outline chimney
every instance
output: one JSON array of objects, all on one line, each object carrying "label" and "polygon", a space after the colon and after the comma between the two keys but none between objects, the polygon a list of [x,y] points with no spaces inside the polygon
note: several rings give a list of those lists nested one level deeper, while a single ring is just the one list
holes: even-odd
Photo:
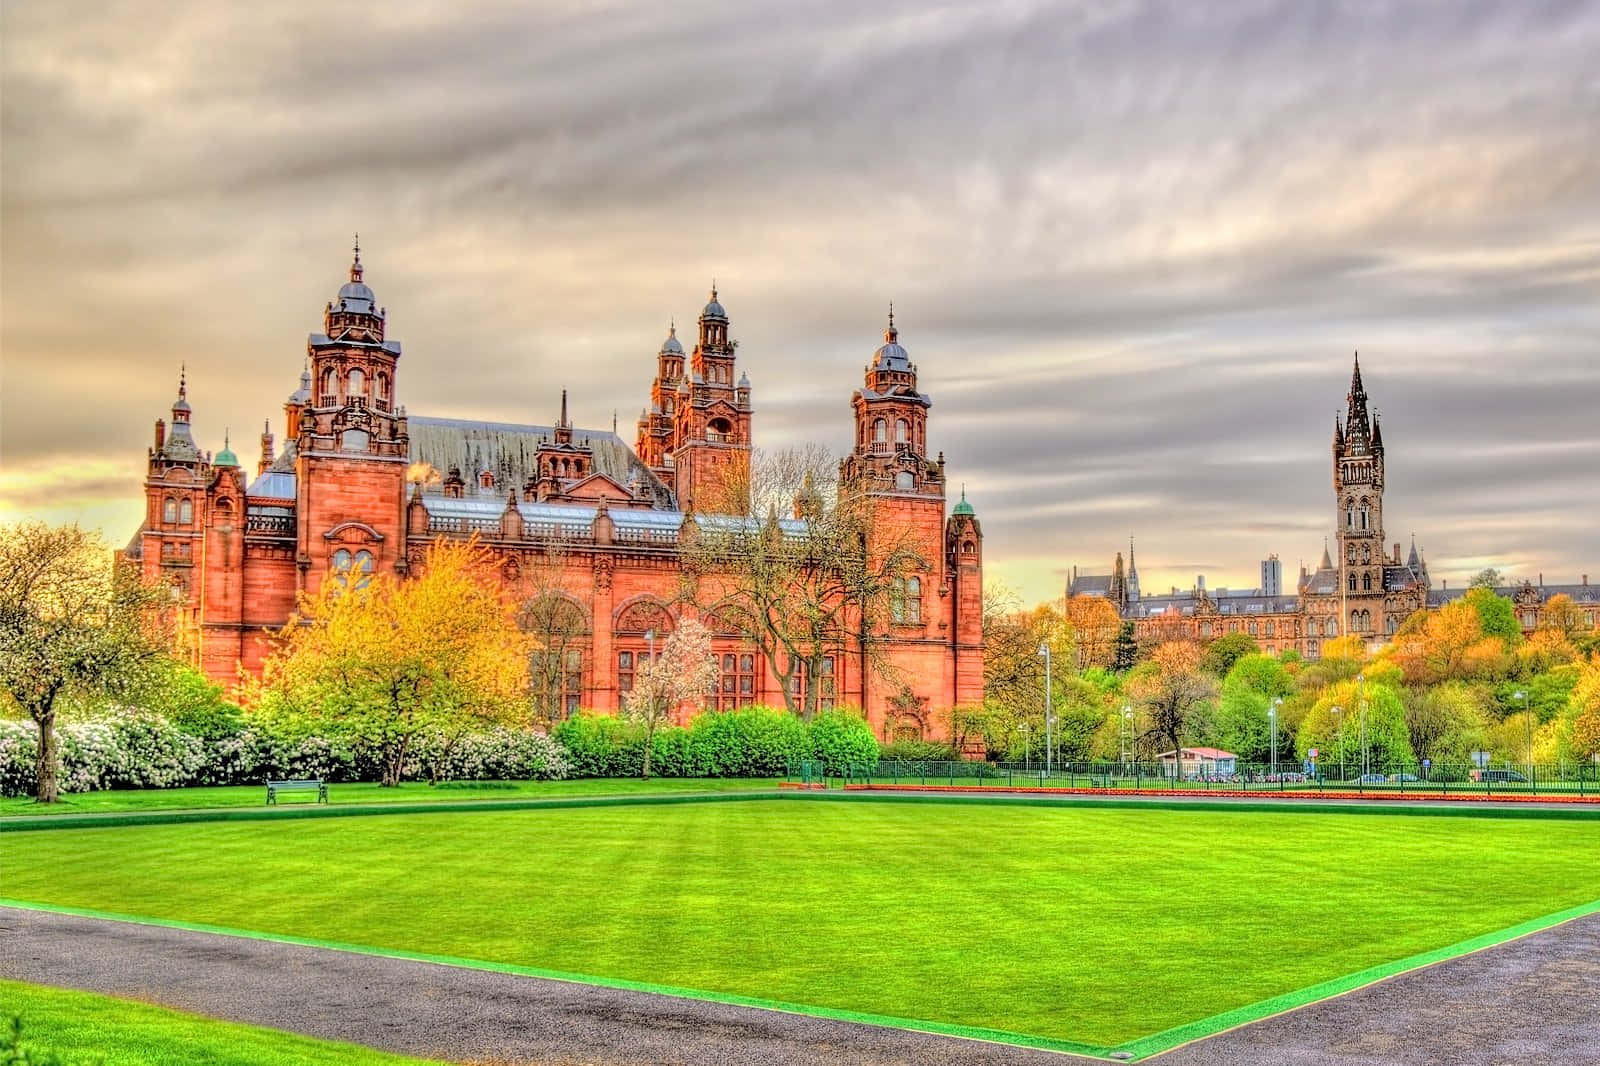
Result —
[{"label": "chimney", "polygon": [[155,449],[158,453],[164,448],[165,434],[165,423],[163,419],[158,418],[155,422],[154,437],[155,445]]},{"label": "chimney", "polygon": [[1399,542],[1394,542],[1393,547],[1393,563],[1397,565],[1400,563],[1400,556],[1401,546]]},{"label": "chimney", "polygon": [[1588,574],[1581,574],[1581,582],[1583,586],[1587,586],[1589,583],[1588,578]]},{"label": "chimney", "polygon": [[1544,584],[1542,571],[1539,574],[1539,587],[1543,588]]}]

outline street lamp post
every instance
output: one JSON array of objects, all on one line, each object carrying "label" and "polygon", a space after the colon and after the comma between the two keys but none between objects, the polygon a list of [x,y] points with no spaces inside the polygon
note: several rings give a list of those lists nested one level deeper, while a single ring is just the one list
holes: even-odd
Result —
[{"label": "street lamp post", "polygon": [[1039,654],[1045,661],[1045,714],[1047,754],[1046,778],[1050,777],[1053,767],[1053,705],[1051,681],[1051,652],[1047,643],[1040,643]]},{"label": "street lamp post", "polygon": [[1340,758],[1340,782],[1344,781],[1346,776],[1345,767],[1345,754],[1342,737],[1342,708],[1333,705],[1331,712],[1335,716],[1337,727],[1337,740]]},{"label": "street lamp post", "polygon": [[1130,706],[1124,705],[1121,711],[1121,720],[1119,724],[1119,755],[1125,773],[1129,758],[1132,740],[1133,714]]},{"label": "street lamp post", "polygon": [[1031,731],[1028,722],[1024,722],[1019,726],[1024,735],[1025,747],[1025,773],[1031,771]]},{"label": "street lamp post", "polygon": [[1513,697],[1521,703],[1523,712],[1526,722],[1526,747],[1525,752],[1530,782],[1533,778],[1532,765],[1532,744],[1533,740],[1532,717],[1528,713],[1528,699],[1526,691],[1519,689],[1513,693]]},{"label": "street lamp post", "polygon": [[1365,677],[1359,673],[1356,678],[1358,689],[1358,698],[1360,739],[1362,755],[1362,772],[1363,778],[1369,774],[1369,759],[1365,726],[1365,708],[1363,682]]},{"label": "street lamp post", "polygon": [[654,721],[655,710],[656,688],[654,676],[655,666],[654,644],[656,631],[652,628],[647,630],[645,635],[647,642],[647,659],[650,664],[649,680],[650,688],[650,720]]},{"label": "street lamp post", "polygon": [[1276,742],[1276,719],[1277,711],[1283,702],[1281,698],[1274,698],[1268,712],[1271,741],[1270,742],[1270,772],[1273,778],[1277,777],[1276,762],[1277,747]]}]

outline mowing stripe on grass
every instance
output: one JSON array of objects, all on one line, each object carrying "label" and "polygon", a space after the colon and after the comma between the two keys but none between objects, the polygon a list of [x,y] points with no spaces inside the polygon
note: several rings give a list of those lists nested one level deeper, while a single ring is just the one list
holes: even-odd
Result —
[{"label": "mowing stripe on grass", "polygon": [[11,899],[0,897],[0,907],[159,927],[469,969],[752,1008],[909,1031],[1086,1056],[1106,1057],[1112,1049],[1097,1045],[991,1029],[883,1015],[614,978],[545,969],[513,964],[273,933]]},{"label": "mowing stripe on grass", "polygon": [[1049,796],[1019,792],[806,791],[772,790],[553,797],[452,802],[400,803],[136,811],[0,818],[0,833],[166,824],[445,813],[495,812],[543,809],[763,801],[979,804],[1060,808],[1073,804],[1087,808],[1298,813],[1398,814],[1419,816],[1536,819],[1600,819],[1600,807],[1573,804],[1546,807],[1460,803],[1449,805],[1371,802],[1364,804],[1304,801],[1288,805],[1271,800],[1239,801],[1175,798],[1136,798],[1107,795]]},{"label": "mowing stripe on grass", "polygon": [[1130,1062],[1166,1052],[1180,1046],[1355,990],[1404,973],[1513,941],[1600,912],[1600,901],[1594,901],[1446,946],[1309,986],[1131,1041],[1115,1049],[1130,1055]]},{"label": "mowing stripe on grass", "polygon": [[817,1006],[482,960],[365,945],[2,898],[0,907],[173,929],[492,972],[716,1003],[1076,1055],[1137,1061],[1414,970],[1490,948],[1600,912],[1598,900],[1273,997],[1111,1047],[1021,1033]]}]

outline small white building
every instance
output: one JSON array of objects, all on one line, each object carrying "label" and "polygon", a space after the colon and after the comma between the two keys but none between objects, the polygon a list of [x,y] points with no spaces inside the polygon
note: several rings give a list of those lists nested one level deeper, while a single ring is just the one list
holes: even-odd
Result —
[{"label": "small white building", "polygon": [[[1184,777],[1198,776],[1233,776],[1236,772],[1237,754],[1220,749],[1204,747],[1182,749],[1180,774]],[[1172,768],[1178,754],[1172,750],[1160,754],[1164,776],[1172,776]]]}]

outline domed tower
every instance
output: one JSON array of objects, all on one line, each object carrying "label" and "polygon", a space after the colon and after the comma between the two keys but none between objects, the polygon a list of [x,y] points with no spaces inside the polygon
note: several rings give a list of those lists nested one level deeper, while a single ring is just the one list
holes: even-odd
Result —
[{"label": "domed tower", "polygon": [[651,395],[649,409],[641,413],[636,441],[636,451],[640,459],[670,483],[670,474],[667,468],[667,457],[671,450],[677,387],[684,378],[686,352],[676,335],[675,321],[669,325],[669,332],[657,353],[657,373],[651,387]]},{"label": "domed tower", "polygon": [[181,370],[177,396],[170,409],[170,424],[158,418],[155,423],[153,446],[149,449],[144,483],[148,511],[138,540],[143,577],[168,582],[178,593],[175,603],[175,620],[180,642],[193,650],[199,601],[198,574],[203,558],[201,539],[205,518],[207,486],[212,476],[212,465],[193,440],[185,370]]},{"label": "domed tower", "polygon": [[942,504],[945,495],[943,461],[929,462],[926,455],[927,416],[933,400],[917,390],[917,369],[901,344],[891,305],[883,342],[866,368],[864,386],[852,395],[855,416],[855,448],[840,469],[846,481],[859,483],[869,492],[934,497]]},{"label": "domed tower", "polygon": [[297,556],[301,590],[314,591],[329,570],[360,557],[366,570],[405,569],[403,512],[409,440],[404,408],[396,404],[396,373],[402,345],[386,336],[386,311],[378,306],[373,290],[366,284],[357,241],[348,280],[324,310],[324,331],[308,336],[309,377],[285,407],[299,422],[294,428],[297,505]]},{"label": "domed tower", "polygon": [[946,561],[950,585],[950,641],[953,651],[951,698],[954,705],[980,704],[983,699],[982,569],[983,536],[980,524],[964,489],[946,524]]},{"label": "domed tower", "polygon": [[[735,379],[737,343],[729,338],[729,319],[713,282],[708,301],[699,317],[699,338],[686,370],[682,367],[681,350],[661,353],[662,372],[676,367],[680,376],[672,393],[658,388],[663,417],[672,428],[664,457],[681,509],[720,513],[744,513],[748,508],[747,482],[751,444],[750,382],[744,375]],[[677,345],[675,335],[667,343]]]}]

